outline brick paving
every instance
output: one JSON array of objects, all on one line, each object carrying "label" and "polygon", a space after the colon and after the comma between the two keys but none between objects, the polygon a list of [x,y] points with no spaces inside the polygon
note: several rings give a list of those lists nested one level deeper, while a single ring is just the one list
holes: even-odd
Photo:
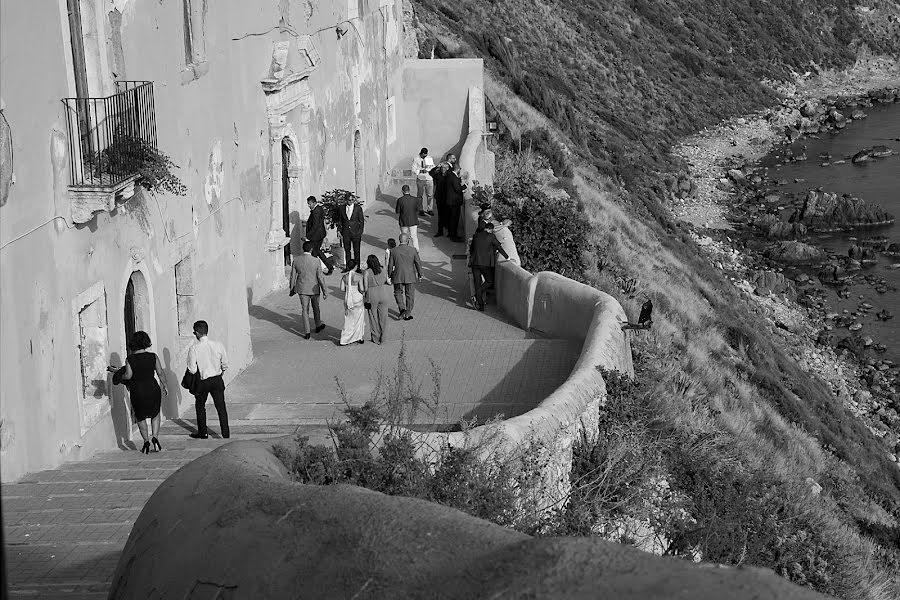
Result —
[{"label": "brick paving", "polygon": [[[226,395],[234,438],[267,438],[304,431],[315,440],[325,438],[324,423],[340,417],[343,406],[335,379],[339,378],[352,404],[361,404],[372,394],[376,372],[388,372],[395,367],[403,343],[411,370],[420,375],[425,396],[433,390],[427,371],[432,360],[441,374],[437,408],[416,418],[415,425],[451,427],[461,419],[482,421],[496,415],[514,416],[529,410],[564,381],[578,357],[581,345],[569,341],[539,338],[518,328],[491,306],[482,314],[467,307],[468,288],[463,245],[431,237],[428,217],[419,234],[425,279],[418,287],[413,321],[398,321],[396,308],[391,309],[387,343],[338,346],[343,311],[339,272],[327,278],[330,296],[323,306],[324,331],[307,341],[300,336],[299,302],[284,290],[253,302],[250,309],[254,362],[230,383]],[[193,418],[165,422],[160,439],[165,451],[148,455],[132,451],[108,451],[85,461],[26,476],[17,483],[2,485],[3,515],[8,581],[12,598],[105,598],[115,566],[135,519],[154,490],[175,470],[219,445],[217,416],[210,402],[208,410],[212,437],[204,441],[191,440],[186,434],[194,428]],[[389,196],[369,207],[362,256],[372,253],[382,259],[386,238],[399,235]]]}]

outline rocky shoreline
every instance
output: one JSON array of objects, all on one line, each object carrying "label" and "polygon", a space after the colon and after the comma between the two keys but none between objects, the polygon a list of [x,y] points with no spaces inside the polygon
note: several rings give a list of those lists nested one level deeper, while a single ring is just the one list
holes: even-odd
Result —
[{"label": "rocky shoreline", "polygon": [[[900,63],[887,59],[868,59],[843,72],[831,72],[777,88],[783,99],[780,106],[729,121],[686,140],[673,151],[687,163],[687,172],[670,176],[673,215],[694,226],[693,237],[710,260],[742,291],[801,367],[829,383],[837,397],[880,438],[895,462],[900,462],[900,365],[877,356],[886,349],[870,337],[858,334],[864,317],[886,320],[894,316],[887,309],[874,314],[874,306],[861,300],[856,310],[836,312],[827,305],[825,288],[835,286],[843,299],[851,295],[846,283],[879,252],[890,257],[899,250],[887,240],[854,244],[844,257],[802,241],[808,232],[846,230],[893,222],[894,216],[857,198],[812,189],[803,196],[786,198],[772,191],[779,182],[767,181],[756,163],[779,143],[788,143],[822,131],[843,129],[850,120],[865,118],[865,107],[900,102]],[[878,160],[891,156],[892,148],[871,148],[840,160]],[[876,277],[864,276],[878,294],[892,290]],[[786,160],[807,160],[807,156],[786,154]],[[849,334],[837,333],[846,326]]]}]

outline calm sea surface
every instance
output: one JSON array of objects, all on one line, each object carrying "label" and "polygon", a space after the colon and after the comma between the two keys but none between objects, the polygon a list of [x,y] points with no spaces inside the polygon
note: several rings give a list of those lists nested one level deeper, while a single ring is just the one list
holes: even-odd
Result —
[{"label": "calm sea surface", "polygon": [[[865,108],[868,118],[852,122],[841,133],[821,133],[818,139],[807,137],[794,143],[790,148],[796,153],[806,146],[807,161],[774,166],[782,152],[775,152],[762,161],[762,166],[769,166],[768,176],[776,180],[787,180],[790,184],[778,187],[780,191],[804,192],[808,189],[822,187],[824,191],[850,194],[879,205],[893,215],[898,221],[891,225],[847,232],[818,235],[814,237],[818,244],[844,255],[853,241],[883,236],[900,244],[900,140],[900,103],[891,105]],[[871,316],[862,318],[863,328],[858,334],[870,337],[889,348],[883,357],[900,363],[900,291],[894,290],[879,294],[861,278],[867,273],[886,279],[889,287],[900,289],[900,257],[891,257],[878,252],[878,265],[860,271],[850,287],[852,294],[849,299],[838,298],[835,288],[830,288],[828,303],[838,312],[844,309],[855,311],[863,301],[873,305],[870,316],[885,308],[896,314],[893,319],[883,322]],[[853,164],[848,158],[863,148],[870,148],[876,145],[885,145],[894,150],[895,155],[861,164]],[[831,161],[847,158],[846,164],[821,166],[823,152],[831,155]]]}]

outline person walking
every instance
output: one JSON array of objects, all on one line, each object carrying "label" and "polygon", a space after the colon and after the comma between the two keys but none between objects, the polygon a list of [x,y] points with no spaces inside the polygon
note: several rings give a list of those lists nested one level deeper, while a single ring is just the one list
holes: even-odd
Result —
[{"label": "person walking", "polygon": [[421,266],[418,251],[409,245],[409,236],[403,232],[399,237],[399,245],[392,250],[388,267],[388,272],[394,287],[394,295],[402,320],[413,320],[412,312],[414,307],[415,293],[415,285],[421,278]]},{"label": "person walking", "polygon": [[369,325],[371,341],[380,345],[386,340],[387,317],[391,294],[390,286],[388,282],[387,273],[375,255],[368,255],[366,264],[367,268],[364,275],[365,303],[364,305],[368,312]]},{"label": "person walking", "polygon": [[434,183],[434,197],[438,215],[437,224],[437,231],[434,237],[441,237],[445,229],[449,230],[448,224],[449,220],[449,213],[447,203],[446,185],[447,183],[447,174],[450,170],[450,164],[446,162],[442,162],[430,172]]},{"label": "person walking", "polygon": [[364,295],[365,291],[363,273],[355,268],[344,275],[341,282],[341,290],[345,293],[344,300],[344,322],[341,332],[340,345],[344,346],[355,343],[363,344],[365,328]]},{"label": "person walking", "polygon": [[413,161],[412,169],[416,176],[417,190],[417,205],[419,217],[427,214],[433,216],[434,184],[430,173],[435,166],[433,159],[428,154],[428,149],[423,147],[418,155]]},{"label": "person walking", "polygon": [[325,265],[327,269],[324,275],[330,275],[333,271],[334,266],[332,260],[323,254],[322,249],[322,245],[326,236],[325,213],[324,208],[319,204],[315,196],[308,196],[307,201],[310,212],[306,225],[306,238],[313,244],[311,254],[322,261]]},{"label": "person walking", "polygon": [[363,234],[365,223],[365,216],[360,202],[352,202],[347,204],[341,212],[341,220],[340,225],[343,244],[345,252],[345,267],[343,271],[345,273],[352,269],[360,266],[360,257],[361,239]]},{"label": "person walking", "polygon": [[221,343],[208,339],[209,327],[207,321],[199,320],[193,324],[193,333],[197,340],[188,350],[187,367],[189,372],[195,374],[199,373],[200,379],[195,395],[195,406],[197,417],[197,432],[189,435],[196,439],[208,439],[208,434],[205,403],[211,394],[218,415],[222,437],[226,439],[231,438],[225,399],[225,384],[222,376],[228,367],[225,348]]},{"label": "person walking", "polygon": [[416,210],[417,199],[409,194],[410,189],[409,185],[404,184],[401,189],[403,195],[397,200],[395,211],[398,215],[399,226],[401,233],[404,233],[411,239],[413,247],[418,251],[419,250],[418,237],[418,218]]},{"label": "person walking", "polygon": [[304,339],[310,339],[310,324],[309,320],[310,308],[312,308],[316,333],[321,332],[325,327],[321,320],[319,298],[320,294],[323,300],[327,298],[327,292],[320,260],[311,253],[314,247],[313,241],[305,241],[302,248],[303,253],[293,261],[290,279],[290,295],[299,294],[302,318],[304,326]]},{"label": "person walking", "polygon": [[475,290],[476,309],[484,312],[486,292],[494,286],[494,273],[496,261],[496,252],[500,252],[507,260],[509,257],[493,233],[494,224],[489,222],[484,225],[478,227],[471,241],[469,251],[469,265],[472,270]]},{"label": "person walking", "polygon": [[448,208],[448,234],[451,240],[457,242],[463,241],[459,234],[460,220],[464,199],[463,193],[467,186],[462,183],[460,176],[460,169],[458,164],[454,164],[451,170],[448,171],[445,182],[445,189],[446,201]]},{"label": "person walking", "polygon": [[390,278],[387,274],[387,266],[390,262],[390,253],[397,245],[395,238],[389,238],[387,241],[387,248],[385,249],[383,266],[386,272],[387,280],[388,284],[391,284]]},{"label": "person walking", "polygon": [[[137,331],[132,335],[129,345],[132,352],[125,360],[124,373],[118,374],[122,370],[111,366],[106,369],[118,375],[113,377],[114,383],[127,382],[133,414],[144,442],[140,452],[148,454],[152,448],[156,452],[163,450],[158,438],[161,420],[161,395],[169,395],[162,366],[157,355],[147,349],[152,345],[149,335],[143,331]],[[149,434],[146,421],[150,419],[151,429]]]}]

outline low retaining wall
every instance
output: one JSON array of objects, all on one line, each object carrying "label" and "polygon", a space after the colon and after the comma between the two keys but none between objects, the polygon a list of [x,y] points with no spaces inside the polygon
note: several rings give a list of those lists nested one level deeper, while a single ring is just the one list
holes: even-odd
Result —
[{"label": "low retaining wall", "polygon": [[792,585],[767,570],[696,565],[680,559],[656,557],[631,548],[593,538],[534,538],[426,501],[390,496],[351,486],[308,486],[291,482],[284,468],[265,442],[238,441],[226,445],[176,471],[155,491],[135,523],[113,577],[109,599],[176,598],[188,600],[238,598],[395,599],[418,598],[465,600],[510,598],[660,600],[703,600],[734,599],[813,600],[825,597]]}]

